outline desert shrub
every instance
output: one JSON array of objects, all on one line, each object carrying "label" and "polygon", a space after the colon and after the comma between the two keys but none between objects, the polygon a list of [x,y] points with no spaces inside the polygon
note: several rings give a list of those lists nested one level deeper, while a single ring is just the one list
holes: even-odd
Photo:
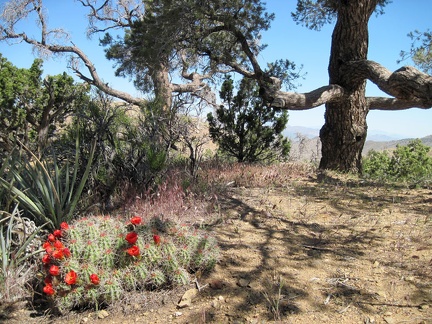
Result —
[{"label": "desert shrub", "polygon": [[44,246],[46,253],[42,258],[43,268],[46,274],[43,292],[50,297],[61,312],[75,307],[98,307],[102,304],[108,305],[124,297],[129,291],[156,289],[189,284],[191,272],[206,271],[213,268],[219,257],[219,250],[215,239],[202,232],[190,227],[155,218],[146,223],[142,223],[142,218],[135,216],[126,223],[120,219],[107,216],[93,216],[74,221],[71,225],[61,224],[61,228],[50,234]]},{"label": "desert shrub", "polygon": [[225,154],[236,159],[239,162],[261,162],[265,161],[270,162],[283,160],[288,156],[291,146],[290,141],[281,134],[288,122],[288,113],[269,107],[266,103],[259,95],[259,88],[257,84],[249,79],[245,78],[240,81],[238,93],[234,95],[234,81],[228,76],[223,83],[219,94],[224,104],[216,109],[215,114],[211,113],[207,114],[207,120],[209,124],[209,132],[211,137],[219,146],[219,150]]},{"label": "desert shrub", "polygon": [[390,156],[388,152],[379,152],[371,151],[363,162],[364,174],[372,178],[386,180],[408,182],[406,183],[414,184],[429,183],[432,179],[432,159],[428,154],[431,148],[421,143],[423,142],[418,139],[411,141],[407,146],[400,146],[399,144]]},{"label": "desert shrub", "polygon": [[374,150],[368,152],[367,158],[363,161],[363,173],[371,177],[371,178],[383,180],[390,177],[390,163],[391,159],[388,152],[386,151],[379,152]]},{"label": "desert shrub", "polygon": [[[96,93],[93,100],[86,106],[81,107],[61,136],[61,146],[66,147],[78,136],[82,143],[90,143],[93,139],[97,142],[94,160],[86,190],[90,195],[88,204],[98,204],[103,209],[122,202],[114,200],[122,195],[124,187],[146,189],[158,181],[166,166],[168,145],[161,140],[161,123],[156,120],[157,116],[152,116],[147,112],[147,108],[133,107],[133,108],[113,102],[112,99],[101,93]],[[88,150],[83,145],[81,154],[82,164],[85,164],[88,157]]]}]

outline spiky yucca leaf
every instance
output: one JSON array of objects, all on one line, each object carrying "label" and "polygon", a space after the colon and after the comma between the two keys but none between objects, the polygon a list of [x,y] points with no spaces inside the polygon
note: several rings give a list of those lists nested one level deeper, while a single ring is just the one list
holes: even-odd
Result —
[{"label": "spiky yucca leaf", "polygon": [[20,155],[11,154],[10,156],[13,160],[8,163],[10,175],[13,175],[14,181],[10,182],[0,176],[0,184],[5,190],[9,190],[16,198],[24,209],[40,224],[47,222],[52,229],[58,228],[61,222],[67,222],[71,220],[88,177],[96,148],[96,140],[91,144],[90,155],[83,175],[78,184],[77,179],[79,167],[79,143],[77,138],[75,161],[72,178],[70,178],[70,170],[69,163],[60,168],[55,154],[42,160],[40,159],[21,143],[21,145],[32,158],[31,162]]}]

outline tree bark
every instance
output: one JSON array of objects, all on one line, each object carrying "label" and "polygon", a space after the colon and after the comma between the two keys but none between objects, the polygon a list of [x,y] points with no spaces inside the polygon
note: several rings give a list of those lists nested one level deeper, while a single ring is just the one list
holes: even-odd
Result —
[{"label": "tree bark", "polygon": [[320,132],[320,136],[322,144],[322,158],[320,164],[320,169],[331,169],[346,172],[361,172],[361,155],[367,133],[366,117],[368,112],[368,107],[365,95],[366,80],[362,76],[357,79],[355,75],[343,73],[343,66],[348,62],[367,59],[368,45],[368,21],[376,5],[376,0],[361,0],[359,1],[339,1],[338,18],[332,36],[332,43],[329,67],[329,83],[341,86],[344,90],[344,95],[336,100],[326,103],[325,123]]}]

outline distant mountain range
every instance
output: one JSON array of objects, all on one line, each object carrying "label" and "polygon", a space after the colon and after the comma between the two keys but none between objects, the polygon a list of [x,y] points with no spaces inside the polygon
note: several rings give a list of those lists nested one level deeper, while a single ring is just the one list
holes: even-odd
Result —
[{"label": "distant mountain range", "polygon": [[[293,160],[314,160],[319,161],[321,153],[321,145],[319,137],[319,129],[310,128],[298,126],[288,126],[283,135],[291,139],[291,156]],[[414,138],[404,138],[404,135],[391,134],[380,131],[372,131],[369,132],[362,154],[365,155],[371,150],[379,151],[386,150],[392,150],[398,145],[406,145]],[[431,135],[421,138],[422,143],[428,146],[432,147],[432,135]]]},{"label": "distant mountain range", "polygon": [[[300,134],[310,139],[319,136],[319,128],[311,128],[299,126],[288,126],[283,133],[284,136],[289,138],[295,140],[298,134]],[[400,134],[390,133],[378,130],[368,130],[367,141],[375,141],[379,142],[388,141],[392,141],[404,139],[407,137]]]}]

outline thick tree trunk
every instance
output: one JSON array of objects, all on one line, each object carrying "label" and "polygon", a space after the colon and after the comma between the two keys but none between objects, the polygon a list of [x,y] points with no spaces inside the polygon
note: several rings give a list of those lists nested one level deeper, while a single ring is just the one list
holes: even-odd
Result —
[{"label": "thick tree trunk", "polygon": [[171,108],[172,102],[172,94],[171,83],[169,77],[168,68],[162,62],[159,66],[151,71],[153,81],[155,90],[155,95],[158,102],[161,106],[163,112],[169,112]]},{"label": "thick tree trunk", "polygon": [[357,78],[353,75],[340,72],[344,64],[353,61],[367,59],[368,41],[368,21],[376,5],[376,0],[361,0],[357,1],[339,1],[338,18],[332,36],[332,44],[329,69],[330,84],[335,84],[344,88],[344,95],[340,98],[326,104],[325,123],[320,132],[320,136],[322,143],[322,158],[320,164],[320,169],[330,169],[347,172],[361,172],[361,154],[365,141],[367,133],[366,117],[368,112],[367,102],[365,96],[365,88],[366,82],[364,78]]}]

